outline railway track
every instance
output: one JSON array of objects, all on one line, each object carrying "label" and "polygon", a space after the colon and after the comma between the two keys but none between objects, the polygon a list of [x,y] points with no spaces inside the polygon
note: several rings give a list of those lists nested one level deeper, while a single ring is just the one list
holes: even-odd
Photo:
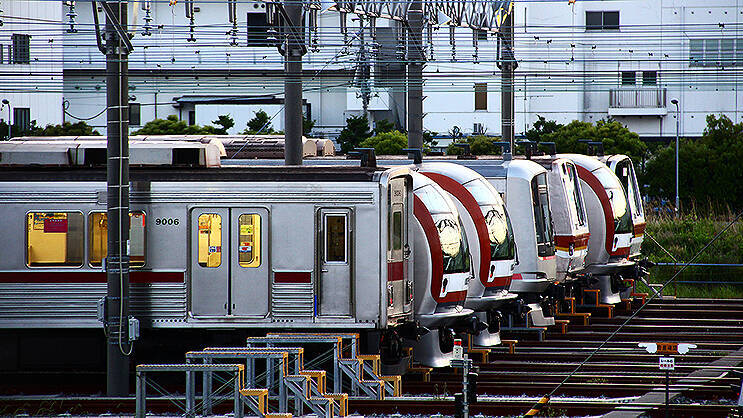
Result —
[{"label": "railway track", "polygon": [[[680,342],[695,343],[698,347],[687,354],[676,356],[676,369],[670,375],[670,389],[676,399],[669,412],[674,416],[727,416],[732,410],[731,402],[738,397],[729,386],[740,383],[727,372],[743,361],[743,300],[730,301],[696,300],[658,300],[651,303],[619,333],[562,385],[550,402],[545,414],[586,415],[604,414],[615,410],[630,414],[663,415],[662,403],[656,400],[663,395],[665,375],[658,370],[658,355],[649,354],[637,346],[638,342]],[[556,330],[549,330],[544,341],[520,339],[513,354],[501,347],[493,349],[488,362],[479,364],[478,392],[480,400],[470,408],[472,413],[490,415],[516,415],[524,413],[543,395],[552,391],[627,318],[621,315],[610,318],[600,318],[593,315],[590,325],[570,324],[565,335]],[[350,399],[349,410],[364,414],[414,413],[427,415],[437,413],[450,414],[454,412],[452,395],[461,390],[461,376],[452,369],[435,369],[427,382],[414,373],[403,378],[404,397],[378,401]],[[0,415],[24,412],[31,414],[64,413],[132,413],[134,409],[133,398],[69,397],[58,395],[54,397],[30,397],[0,398]],[[173,405],[161,400],[147,403],[152,412],[160,413],[173,412]],[[42,394],[59,393],[59,382],[70,376],[58,375],[48,381],[57,383],[52,387],[37,386]],[[99,381],[104,375],[90,371],[85,377]],[[0,381],[12,376],[0,371]]]}]

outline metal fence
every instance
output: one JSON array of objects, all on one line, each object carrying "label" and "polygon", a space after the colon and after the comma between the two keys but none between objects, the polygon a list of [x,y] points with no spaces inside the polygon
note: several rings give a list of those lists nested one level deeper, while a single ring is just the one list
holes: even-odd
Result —
[{"label": "metal fence", "polygon": [[666,88],[619,88],[617,89],[610,89],[609,94],[610,94],[609,107],[614,108],[662,108],[666,107]]}]

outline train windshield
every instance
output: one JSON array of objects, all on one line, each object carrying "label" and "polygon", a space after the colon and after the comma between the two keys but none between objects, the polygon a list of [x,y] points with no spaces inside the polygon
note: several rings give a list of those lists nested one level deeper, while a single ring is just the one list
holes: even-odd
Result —
[{"label": "train windshield", "polygon": [[615,173],[624,187],[632,212],[633,216],[643,216],[643,208],[636,177],[632,162],[629,158],[627,158],[617,163],[615,170]]},{"label": "train windshield", "polygon": [[442,215],[434,215],[434,220],[439,233],[443,256],[443,269],[444,274],[469,272],[470,268],[470,260],[466,237],[464,231],[459,221],[450,214]]},{"label": "train windshield", "polygon": [[487,225],[491,251],[491,261],[512,259],[515,258],[515,242],[511,225],[510,219],[503,206],[484,206],[482,207]]},{"label": "train windshield", "polygon": [[470,260],[466,237],[460,222],[456,216],[454,207],[438,190],[430,185],[426,185],[415,190],[415,194],[424,204],[432,216],[438,231],[440,243],[442,247],[444,273],[458,273],[470,271]]},{"label": "train windshield", "polygon": [[551,215],[549,207],[549,202],[547,184],[546,173],[541,173],[532,179],[532,200],[537,242],[538,256],[545,257],[554,255],[554,249],[552,225]]},{"label": "train windshield", "polygon": [[615,228],[615,233],[628,233],[632,232],[632,222],[627,203],[627,196],[622,185],[616,175],[607,167],[601,167],[593,172],[603,185],[609,197],[613,213]]},{"label": "train windshield", "polygon": [[491,251],[491,260],[498,260],[513,259],[515,256],[515,246],[512,227],[504,205],[496,189],[489,183],[480,179],[476,179],[464,184],[464,187],[473,195],[481,209],[486,221]]}]

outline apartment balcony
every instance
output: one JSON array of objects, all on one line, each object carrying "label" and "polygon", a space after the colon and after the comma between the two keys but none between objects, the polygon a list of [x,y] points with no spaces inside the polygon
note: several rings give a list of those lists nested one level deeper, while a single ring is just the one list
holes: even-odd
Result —
[{"label": "apartment balcony", "polygon": [[618,88],[609,90],[609,105],[608,112],[609,116],[663,116],[668,113],[666,105],[666,88]]}]

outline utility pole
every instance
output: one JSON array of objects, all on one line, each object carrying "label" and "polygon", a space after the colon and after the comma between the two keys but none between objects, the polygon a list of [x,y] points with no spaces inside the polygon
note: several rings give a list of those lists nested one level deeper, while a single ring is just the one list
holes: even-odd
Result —
[{"label": "utility pole", "polygon": [[500,63],[501,73],[501,108],[502,130],[502,142],[510,142],[512,151],[514,148],[514,121],[515,117],[514,94],[514,71],[516,67],[515,57],[513,51],[513,13],[511,9],[507,14],[500,28],[501,38]]},{"label": "utility pole", "polygon": [[302,165],[302,117],[303,113],[302,106],[302,57],[305,52],[303,42],[303,35],[302,2],[298,0],[284,0],[284,8],[286,12],[286,16],[283,22],[285,26],[282,32],[285,36],[284,43],[285,79],[284,83],[285,95],[284,107],[285,165]]},{"label": "utility pole", "polygon": [[[106,259],[107,288],[106,311],[107,343],[107,396],[127,396],[129,392],[129,357],[130,349],[128,324],[129,306],[129,161],[128,126],[129,113],[128,100],[128,55],[131,49],[127,31],[127,0],[107,1],[100,3],[106,15],[105,34],[107,116],[107,244],[108,251]],[[92,12],[97,15],[97,9]]]},{"label": "utility pole", "polygon": [[407,13],[408,26],[409,24],[407,43],[407,88],[408,96],[407,100],[408,106],[407,112],[408,122],[408,148],[423,149],[423,79],[422,75],[425,57],[424,58],[422,41],[423,35],[423,2],[418,0],[412,0]]}]

